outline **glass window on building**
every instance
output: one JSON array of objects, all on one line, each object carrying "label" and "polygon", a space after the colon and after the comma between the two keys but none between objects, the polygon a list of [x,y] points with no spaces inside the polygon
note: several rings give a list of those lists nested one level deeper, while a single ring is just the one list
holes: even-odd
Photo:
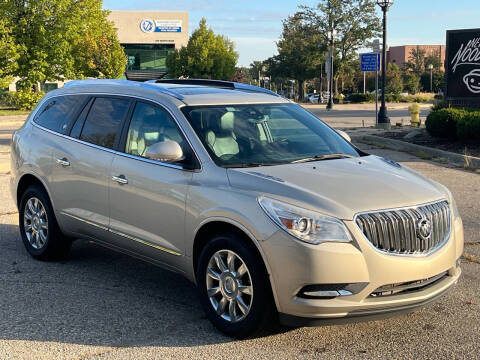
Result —
[{"label": "glass window on building", "polygon": [[166,58],[169,53],[174,51],[174,44],[122,44],[123,47],[127,56],[127,71],[138,70],[166,70]]}]

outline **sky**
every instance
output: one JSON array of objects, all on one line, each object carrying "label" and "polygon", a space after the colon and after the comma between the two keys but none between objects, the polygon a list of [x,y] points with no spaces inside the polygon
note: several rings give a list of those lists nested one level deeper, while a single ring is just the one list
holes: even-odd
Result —
[{"label": "sky", "polygon": [[[217,33],[228,36],[235,44],[236,50],[239,54],[239,66],[248,66],[253,60],[263,60],[276,54],[276,42],[282,33],[282,20],[297,11],[299,5],[315,6],[318,2],[311,0],[298,1],[292,0],[231,0],[227,1],[213,0],[104,0],[104,8],[114,10],[147,10],[170,11],[187,11],[189,15],[189,30],[190,34],[197,27],[201,18],[205,17],[209,26]],[[480,28],[480,11],[479,0],[396,0],[389,12],[388,35],[388,46],[430,44],[445,44],[445,31],[449,29]]]}]

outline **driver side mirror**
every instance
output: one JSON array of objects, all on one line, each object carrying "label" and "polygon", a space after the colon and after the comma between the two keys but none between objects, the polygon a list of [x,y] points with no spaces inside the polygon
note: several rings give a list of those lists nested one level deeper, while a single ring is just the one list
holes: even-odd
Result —
[{"label": "driver side mirror", "polygon": [[349,142],[351,142],[351,139],[349,135],[344,131],[340,130],[336,130],[336,132],[346,140]]},{"label": "driver side mirror", "polygon": [[168,140],[166,141],[158,142],[153,144],[146,149],[145,156],[146,157],[153,160],[169,163],[178,161],[184,158],[182,149],[179,144],[175,141]]}]

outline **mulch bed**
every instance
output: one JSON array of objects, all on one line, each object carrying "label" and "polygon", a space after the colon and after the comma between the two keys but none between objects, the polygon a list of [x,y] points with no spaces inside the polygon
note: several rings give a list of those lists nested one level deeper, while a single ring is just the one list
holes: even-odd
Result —
[{"label": "mulch bed", "polygon": [[[415,144],[434,148],[464,155],[466,154],[471,156],[480,157],[480,143],[478,140],[458,141],[447,139],[435,138],[429,135],[426,129],[422,129],[408,128],[410,129],[391,131],[377,135],[384,137],[407,142]],[[420,130],[421,133],[414,137],[405,139],[405,135],[415,130]]]}]

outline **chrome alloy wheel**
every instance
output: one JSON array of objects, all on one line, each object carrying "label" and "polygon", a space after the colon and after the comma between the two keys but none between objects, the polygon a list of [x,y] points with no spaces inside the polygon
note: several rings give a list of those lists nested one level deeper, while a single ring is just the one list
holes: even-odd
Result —
[{"label": "chrome alloy wheel", "polygon": [[240,321],[246,317],[251,309],[253,298],[253,289],[252,280],[248,268],[242,259],[234,252],[230,250],[218,250],[210,259],[207,267],[206,282],[208,296],[211,304],[218,315],[230,322],[236,322]]},{"label": "chrome alloy wheel", "polygon": [[42,203],[38,198],[32,197],[28,201],[25,207],[24,212],[24,230],[27,238],[31,246],[35,249],[40,249],[46,244],[48,233],[48,220],[44,205]]}]

